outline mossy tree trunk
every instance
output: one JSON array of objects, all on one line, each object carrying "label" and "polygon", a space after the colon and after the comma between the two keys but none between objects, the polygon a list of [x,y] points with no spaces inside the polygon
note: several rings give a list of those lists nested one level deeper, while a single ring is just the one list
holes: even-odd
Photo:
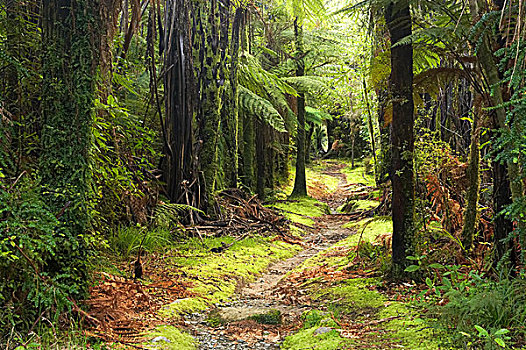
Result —
[{"label": "mossy tree trunk", "polygon": [[[296,163],[296,170],[294,186],[291,197],[302,197],[307,196],[305,164],[305,96],[301,92],[297,98],[297,131],[296,146],[297,150]],[[305,69],[303,57],[304,53],[303,42],[303,34],[301,25],[298,24],[298,20],[297,17],[294,23],[296,46],[296,76],[303,76],[305,72]]]},{"label": "mossy tree trunk", "polygon": [[386,90],[382,89],[377,91],[378,106],[377,115],[378,125],[380,133],[379,137],[380,145],[380,154],[378,158],[378,163],[376,179],[377,184],[385,183],[390,177],[392,165],[391,158],[390,129],[390,124],[385,119],[385,110],[387,102],[388,94]]},{"label": "mossy tree trunk", "polygon": [[265,167],[265,163],[266,158],[265,151],[265,140],[263,132],[263,126],[261,120],[257,119],[255,124],[257,132],[255,134],[255,142],[256,168],[256,193],[258,194],[259,198],[263,200],[265,197],[265,182],[266,178]]},{"label": "mossy tree trunk", "polygon": [[42,111],[44,120],[41,143],[40,170],[44,199],[60,221],[56,237],[57,251],[51,260],[47,262],[46,271],[52,275],[59,276],[73,288],[77,288],[76,292],[79,297],[87,288],[87,247],[84,236],[87,232],[90,222],[89,198],[91,178],[90,157],[92,138],[91,128],[93,123],[96,73],[98,59],[97,55],[98,33],[100,22],[97,0],[45,0],[42,7],[43,65]]},{"label": "mossy tree trunk", "polygon": [[194,68],[198,83],[198,108],[196,117],[198,125],[198,130],[201,145],[198,155],[206,198],[202,198],[206,202],[210,201],[215,190],[219,171],[218,152],[219,131],[221,127],[221,113],[222,103],[221,99],[224,82],[220,79],[221,57],[220,43],[221,36],[219,4],[218,0],[207,1],[203,0],[193,0],[193,7],[194,11],[193,15],[194,21],[193,31],[194,41]]},{"label": "mossy tree trunk", "polygon": [[[223,100],[224,106],[222,110],[222,134],[225,140],[224,164],[225,178],[225,185],[228,187],[237,187],[239,178],[238,170],[239,166],[238,154],[239,150],[239,142],[238,138],[239,122],[238,85],[238,59],[240,44],[240,35],[244,21],[245,9],[240,7],[236,9],[231,27],[231,37],[230,44],[228,49],[229,53],[227,66],[229,70],[229,85],[227,89],[224,89]],[[224,53],[227,53],[228,34],[227,30],[229,21],[228,18],[230,14],[225,7],[230,2],[225,2],[223,6],[222,33],[223,41],[222,39]]]},{"label": "mossy tree trunk", "polygon": [[243,161],[243,171],[242,182],[247,188],[251,190],[255,190],[255,165],[256,153],[255,122],[255,118],[248,115],[244,114],[243,119],[243,153],[242,157]]},{"label": "mossy tree trunk", "polygon": [[408,0],[403,0],[395,3],[391,2],[385,11],[385,16],[391,39],[391,66],[390,91],[393,107],[391,144],[392,150],[392,186],[393,190],[392,201],[393,234],[392,243],[392,268],[393,276],[400,277],[406,275],[405,269],[409,263],[406,257],[414,254],[414,180],[413,161],[414,139],[413,131],[414,123],[413,80],[413,50],[411,44],[394,46],[402,39],[411,35],[412,20]]}]

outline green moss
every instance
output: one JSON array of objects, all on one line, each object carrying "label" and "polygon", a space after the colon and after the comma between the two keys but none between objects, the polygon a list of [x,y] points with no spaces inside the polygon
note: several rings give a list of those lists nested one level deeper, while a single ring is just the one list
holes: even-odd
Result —
[{"label": "green moss", "polygon": [[[233,295],[240,280],[249,281],[254,279],[256,275],[262,272],[274,261],[287,258],[293,256],[301,247],[278,241],[272,241],[272,237],[262,238],[263,237],[247,238],[236,243],[232,237],[222,237],[220,238],[205,238],[203,242],[192,240],[180,245],[176,251],[183,252],[182,256],[172,258],[171,264],[179,268],[193,285],[188,291],[195,293],[196,296],[178,300],[162,308],[160,312],[164,316],[177,318],[184,313],[200,311],[205,309],[212,304],[224,301]],[[221,254],[210,253],[210,247],[220,246],[221,242],[229,244],[234,243],[231,247]]]},{"label": "green moss", "polygon": [[352,184],[356,184],[360,183],[369,186],[374,186],[375,182],[374,175],[365,173],[365,167],[359,164],[353,168],[351,166],[349,161],[347,167],[343,168],[342,171],[346,176],[348,183]]},{"label": "green moss", "polygon": [[392,222],[391,217],[385,216],[383,217],[377,217],[369,219],[366,219],[355,222],[349,222],[341,227],[348,228],[354,228],[357,230],[357,234],[352,236],[348,238],[348,244],[357,244],[361,234],[363,241],[373,242],[379,234],[392,233]]},{"label": "green moss", "polygon": [[161,326],[156,329],[148,335],[152,340],[158,337],[164,338],[157,341],[149,344],[148,348],[152,349],[175,350],[193,350],[197,349],[197,345],[194,338],[190,335],[182,332],[177,328],[173,326]]},{"label": "green moss", "polygon": [[314,334],[318,327],[311,327],[313,328],[304,329],[286,338],[282,345],[281,349],[288,350],[313,349],[322,350],[333,350],[345,348],[351,341],[341,337],[338,331],[334,329],[326,333],[320,334]]},{"label": "green moss", "polygon": [[261,314],[257,314],[249,317],[249,319],[256,321],[256,322],[261,324],[276,325],[281,324],[281,312],[278,310],[273,309],[266,313]]},{"label": "green moss", "polygon": [[[342,281],[333,287],[315,292],[314,297],[318,300],[325,300],[329,309],[336,308],[334,311],[349,313],[359,311],[362,309],[373,309],[383,307],[386,300],[384,296],[376,291],[372,291],[368,289],[369,286],[378,284],[378,279],[370,278],[364,279],[358,278],[356,279],[350,279]],[[340,304],[335,304],[335,300],[338,303],[343,300],[345,301]]]},{"label": "green moss", "polygon": [[283,210],[283,215],[293,222],[309,226],[313,226],[314,224],[312,217],[319,217],[330,213],[330,209],[327,204],[320,202],[313,198],[305,197],[297,199],[275,203],[271,205],[272,207]]},{"label": "green moss", "polygon": [[428,320],[419,316],[419,310],[414,307],[410,304],[406,304],[399,302],[392,302],[377,315],[379,319],[384,318],[402,316],[402,317],[393,319],[384,325],[384,329],[392,331],[387,335],[395,341],[400,341],[403,346],[409,349],[438,349],[440,344],[438,335],[434,334]]}]

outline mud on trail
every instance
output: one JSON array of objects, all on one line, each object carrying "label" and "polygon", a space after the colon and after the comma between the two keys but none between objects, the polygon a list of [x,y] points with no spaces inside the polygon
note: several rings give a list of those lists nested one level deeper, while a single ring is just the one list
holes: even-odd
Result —
[{"label": "mud on trail", "polygon": [[[357,256],[352,257],[358,243],[366,241],[373,242],[377,235],[389,235],[391,223],[386,219],[364,219],[355,213],[348,215],[336,212],[354,192],[372,191],[371,180],[363,175],[363,168],[353,170],[343,163],[327,161],[317,166],[309,181],[309,194],[316,200],[326,205],[325,211],[331,213],[310,217],[301,213],[297,205],[295,214],[312,220],[311,225],[304,225],[298,220],[299,227],[312,227],[303,233],[304,249],[292,257],[273,264],[253,282],[238,287],[234,297],[229,302],[218,304],[206,311],[193,313],[184,318],[187,331],[197,339],[199,349],[363,349],[420,348],[424,349],[433,348],[432,344],[425,340],[429,335],[423,321],[411,310],[402,303],[380,293],[381,285],[376,271],[356,262]],[[402,339],[411,336],[411,341]],[[284,214],[293,212],[285,209]],[[313,203],[319,208],[320,203]]]}]

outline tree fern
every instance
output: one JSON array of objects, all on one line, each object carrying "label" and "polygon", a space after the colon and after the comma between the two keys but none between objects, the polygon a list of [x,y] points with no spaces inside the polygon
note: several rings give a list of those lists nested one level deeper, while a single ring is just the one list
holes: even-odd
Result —
[{"label": "tree fern", "polygon": [[256,116],[276,130],[280,132],[284,132],[286,131],[284,119],[280,114],[268,100],[259,96],[250,90],[240,85],[239,88],[239,103],[244,112],[250,115]]},{"label": "tree fern", "polygon": [[284,81],[292,86],[298,91],[315,97],[321,95],[325,96],[333,94],[333,91],[323,82],[322,78],[315,76],[301,76],[297,77],[290,77],[282,78]]},{"label": "tree fern", "polygon": [[307,106],[305,110],[306,114],[306,121],[310,123],[312,123],[316,125],[322,125],[324,121],[331,120],[333,119],[331,115],[329,114],[314,108]]}]

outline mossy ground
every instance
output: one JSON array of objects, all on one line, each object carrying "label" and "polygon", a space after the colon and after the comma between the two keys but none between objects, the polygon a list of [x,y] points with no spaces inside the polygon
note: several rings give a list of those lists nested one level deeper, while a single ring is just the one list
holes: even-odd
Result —
[{"label": "mossy ground", "polygon": [[[411,349],[439,349],[438,339],[434,335],[427,320],[420,317],[420,311],[416,305],[391,300],[375,288],[383,283],[381,279],[364,277],[347,279],[327,283],[319,279],[310,280],[307,288],[314,303],[318,302],[323,311],[338,320],[350,320],[354,323],[363,323],[364,327],[372,321],[383,320],[373,326],[371,331],[364,332],[358,337],[345,338],[338,330],[339,325],[325,326],[322,316],[316,323],[306,319],[302,329],[287,338],[283,344],[283,349],[322,349],[326,350],[348,348],[390,347],[401,347]],[[309,259],[296,269],[295,272],[320,266],[325,266],[336,271],[347,268],[356,255],[356,245],[360,242],[374,243],[378,236],[392,234],[392,223],[390,217],[375,217],[345,224],[341,227],[356,230],[354,234],[337,243],[330,248]],[[362,183],[366,185],[374,185],[374,176],[365,174],[363,167],[354,168],[347,167],[342,170],[350,183]],[[323,326],[335,328],[323,334],[316,334],[316,330]],[[342,255],[330,253],[347,249],[350,253]],[[360,205],[366,207],[372,203],[363,201]]]},{"label": "mossy ground", "polygon": [[[212,304],[224,301],[231,297],[234,293],[237,285],[242,281],[248,282],[254,279],[256,275],[262,272],[274,261],[289,258],[302,248],[298,246],[275,240],[271,237],[254,237],[236,241],[231,237],[222,237],[220,238],[207,238],[202,242],[196,239],[191,240],[179,247],[178,251],[184,253],[171,258],[168,263],[183,273],[193,284],[191,292],[196,293],[195,297],[181,299],[166,306],[161,311],[163,315],[178,318],[182,313],[200,311],[205,309]],[[210,248],[220,246],[222,242],[233,245],[220,254],[210,252]]]},{"label": "mossy ground", "polygon": [[[291,257],[302,248],[268,237],[252,237],[237,241],[232,237],[222,237],[218,238],[206,238],[202,241],[196,238],[190,239],[176,246],[172,250],[175,254],[166,261],[177,272],[184,275],[186,280],[190,281],[193,285],[189,291],[196,294],[195,296],[177,300],[165,306],[160,310],[160,314],[175,321],[186,313],[203,311],[213,304],[226,301],[233,295],[238,285],[241,281],[247,282],[253,280],[257,274],[261,273],[274,261]],[[162,336],[174,341],[168,342],[161,342],[165,349],[195,349],[196,345],[191,336],[173,327],[162,327],[148,335],[148,339]],[[220,246],[222,242],[233,245],[221,253],[211,253],[210,248]]]},{"label": "mossy ground", "polygon": [[352,184],[363,184],[367,186],[374,186],[375,184],[374,173],[367,173],[364,166],[362,162],[356,162],[354,168],[351,167],[350,161],[346,161],[347,166],[342,169],[342,173],[346,175],[347,183]]}]

